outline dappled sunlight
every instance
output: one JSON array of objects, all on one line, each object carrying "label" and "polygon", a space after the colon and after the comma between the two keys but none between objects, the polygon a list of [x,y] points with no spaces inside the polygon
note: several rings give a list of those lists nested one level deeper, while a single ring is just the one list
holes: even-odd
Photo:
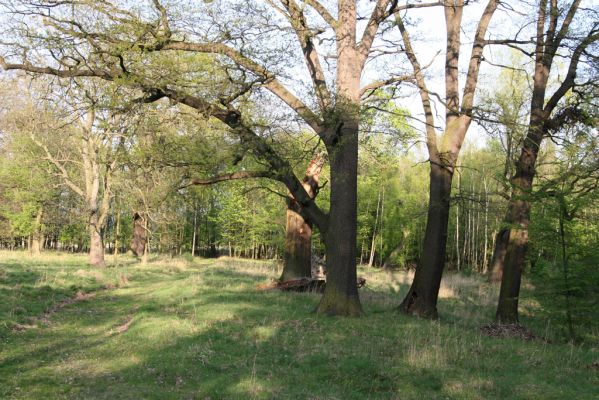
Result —
[{"label": "dappled sunlight", "polygon": [[266,380],[261,379],[256,376],[259,373],[255,370],[252,370],[252,375],[246,378],[242,378],[232,389],[231,392],[241,398],[245,396],[249,396],[251,398],[262,397],[266,395],[269,397],[273,395],[273,389],[271,384]]},{"label": "dappled sunlight", "polygon": [[[67,305],[49,317],[49,324],[21,331],[4,331],[9,344],[0,353],[0,372],[10,379],[1,393],[19,393],[14,386],[27,387],[27,394],[53,393],[50,397],[112,398],[283,398],[328,398],[351,399],[399,397],[409,399],[445,397],[486,398],[507,398],[513,381],[526,394],[525,381],[535,379],[545,392],[557,393],[562,390],[564,378],[583,386],[588,384],[587,368],[594,356],[578,348],[488,338],[478,331],[478,322],[488,310],[473,303],[490,294],[484,281],[448,275],[444,285],[456,296],[442,299],[440,305],[443,309],[441,322],[408,317],[393,310],[410,284],[411,274],[376,270],[360,271],[369,282],[360,292],[368,315],[359,319],[328,318],[312,314],[320,296],[306,293],[263,292],[256,290],[256,283],[275,276],[268,264],[257,268],[232,260],[222,260],[175,272],[159,264],[127,267],[128,285],[110,287],[97,283],[116,279],[126,270],[86,270],[76,263],[76,258],[63,265],[48,263],[48,267],[33,268],[25,275],[13,275],[21,266],[3,269],[5,278],[11,276],[11,288],[22,278],[34,285],[43,275],[43,282],[86,283],[80,289],[96,293],[93,298]],[[36,316],[32,298],[22,298],[25,317]],[[562,380],[551,378],[558,369],[566,373]],[[514,368],[521,377],[515,379],[509,368]],[[43,286],[34,290],[59,290]]]},{"label": "dappled sunlight", "polygon": [[447,364],[445,353],[442,347],[438,344],[427,345],[422,347],[409,346],[406,356],[407,361],[412,367],[421,368],[445,368]]}]

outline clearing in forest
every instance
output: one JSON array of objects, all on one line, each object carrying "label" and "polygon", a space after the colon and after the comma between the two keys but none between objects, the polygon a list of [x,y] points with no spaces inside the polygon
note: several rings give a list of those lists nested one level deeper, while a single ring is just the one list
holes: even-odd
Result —
[{"label": "clearing in forest", "polygon": [[[278,274],[276,264],[227,259],[211,260],[158,259],[144,266],[121,256],[119,265],[103,269],[86,268],[84,256],[56,255],[33,258],[21,253],[2,253],[0,267],[0,399],[420,399],[591,399],[599,397],[598,353],[597,346],[573,346],[552,338],[552,325],[531,326],[538,338],[533,340],[487,337],[479,329],[492,318],[497,290],[477,278],[447,275],[441,290],[441,321],[427,321],[401,315],[395,310],[411,281],[405,272],[359,271],[368,280],[361,293],[367,316],[349,319],[321,317],[312,313],[318,303],[319,295],[303,293],[260,292],[255,287]],[[531,315],[542,306],[524,299],[524,310]]]}]

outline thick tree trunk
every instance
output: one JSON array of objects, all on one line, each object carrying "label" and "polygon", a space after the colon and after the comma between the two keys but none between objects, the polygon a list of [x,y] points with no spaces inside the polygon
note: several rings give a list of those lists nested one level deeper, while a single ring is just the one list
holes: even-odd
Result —
[{"label": "thick tree trunk", "polygon": [[528,242],[528,230],[523,228],[510,230],[504,268],[496,317],[497,322],[510,324],[518,322],[518,304],[522,273]]},{"label": "thick tree trunk", "polygon": [[357,225],[357,187],[358,139],[360,112],[360,78],[366,58],[358,51],[356,37],[357,14],[356,1],[344,0],[338,2],[338,27],[336,31],[337,47],[337,72],[336,81],[337,95],[333,109],[329,110],[326,123],[328,130],[324,135],[330,162],[330,210],[324,238],[326,247],[327,279],[326,288],[317,309],[318,314],[349,316],[361,316],[363,312],[358,293],[356,263]]},{"label": "thick tree trunk", "polygon": [[507,250],[510,232],[509,228],[502,228],[496,235],[494,250],[492,258],[489,278],[490,282],[499,282],[502,280],[505,257]]},{"label": "thick tree trunk", "polygon": [[134,254],[138,258],[143,258],[146,253],[147,235],[145,214],[142,212],[134,212],[133,219],[133,236],[130,248]]},{"label": "thick tree trunk", "polygon": [[530,211],[531,205],[528,197],[531,191],[534,172],[534,164],[536,160],[537,152],[524,148],[523,155],[518,162],[516,175],[513,180],[515,186],[508,205],[506,221],[511,221],[504,259],[500,292],[496,316],[497,323],[518,323],[518,303],[521,280],[528,244],[528,228],[530,221]]},{"label": "thick tree trunk", "polygon": [[505,219],[503,224],[509,227],[509,232],[503,267],[503,272],[496,316],[496,321],[500,323],[518,323],[518,303],[521,279],[528,243],[528,228],[530,221],[530,211],[531,207],[530,198],[539,150],[544,136],[544,122],[547,114],[543,111],[544,96],[546,77],[541,79],[538,75],[544,75],[544,68],[539,66],[541,72],[537,71],[535,75],[535,88],[531,105],[531,117],[527,135],[523,143],[521,152],[516,164],[516,171],[511,180],[512,190]]},{"label": "thick tree trunk", "polygon": [[431,162],[428,216],[421,258],[410,289],[400,307],[404,312],[422,317],[437,318],[437,301],[445,260],[450,201],[452,174],[449,170]]},{"label": "thick tree trunk", "polygon": [[90,241],[89,258],[89,262],[91,266],[97,267],[101,267],[105,266],[104,251],[104,245],[100,227],[98,225],[98,218],[94,213],[90,218],[89,227]]},{"label": "thick tree trunk", "polygon": [[324,294],[316,311],[321,314],[348,316],[359,316],[363,314],[358,294],[356,265],[357,215],[357,153],[358,149],[357,120],[354,131],[343,135],[334,151],[330,154],[331,178],[330,213],[328,229],[325,235],[327,270],[327,282]]},{"label": "thick tree trunk", "polygon": [[[580,1],[570,3],[561,27],[557,28],[559,13],[556,2],[551,2],[547,10],[548,1],[540,1],[538,10],[536,44],[534,53],[535,59],[535,71],[533,77],[533,87],[529,128],[516,166],[516,171],[511,181],[513,189],[508,206],[506,221],[510,222],[510,230],[505,259],[496,319],[500,323],[518,323],[518,302],[521,279],[528,243],[528,229],[530,221],[531,198],[530,198],[538,154],[544,136],[548,134],[547,129],[559,129],[560,125],[568,122],[569,112],[565,111],[561,118],[557,115],[551,120],[551,115],[560,102],[575,85],[578,62],[588,46],[596,41],[594,29],[576,46],[571,56],[567,74],[557,89],[547,100],[546,93],[552,66],[562,40],[567,37],[569,25],[575,17]],[[545,22],[549,18],[549,25]]]}]

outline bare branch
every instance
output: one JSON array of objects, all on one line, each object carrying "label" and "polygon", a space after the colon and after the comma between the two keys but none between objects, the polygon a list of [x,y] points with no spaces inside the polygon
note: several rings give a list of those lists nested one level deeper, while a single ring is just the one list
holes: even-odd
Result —
[{"label": "bare branch", "polygon": [[371,83],[367,85],[362,88],[360,94],[362,98],[367,92],[373,92],[380,88],[396,83],[410,81],[412,81],[414,78],[412,74],[404,75],[391,77],[385,80],[377,81]]},{"label": "bare branch", "polygon": [[434,119],[429,94],[421,67],[413,48],[410,37],[406,29],[400,14],[395,12],[395,20],[402,36],[406,54],[412,66],[416,83],[419,89],[419,92],[425,115],[426,139],[426,143],[429,155],[432,162],[440,163]]},{"label": "bare branch", "polygon": [[236,50],[222,43],[211,43],[207,44],[178,42],[170,42],[163,47],[164,50],[175,50],[225,55],[239,65],[264,78],[265,82],[263,86],[281,99],[297,113],[315,132],[319,134],[323,132],[322,122],[318,116],[296,96],[291,92],[277,79],[275,75],[259,64],[252,60],[246,57]]},{"label": "bare branch", "polygon": [[461,106],[461,112],[468,116],[471,116],[473,107],[474,95],[478,81],[478,77],[485,43],[485,37],[489,24],[498,4],[498,0],[489,0],[485,9],[480,19],[476,32],[471,54]]},{"label": "bare branch", "polygon": [[181,189],[194,185],[199,185],[201,186],[214,184],[227,181],[244,179],[263,178],[273,178],[273,173],[269,171],[239,171],[231,173],[211,177],[209,178],[195,178],[191,179],[188,183],[178,188]]},{"label": "bare branch", "polygon": [[303,0],[303,2],[307,4],[314,9],[334,31],[337,27],[338,22],[321,3],[317,0]]},{"label": "bare branch", "polygon": [[39,140],[34,133],[31,133],[30,136],[32,140],[37,146],[43,150],[46,155],[46,159],[58,170],[65,184],[79,196],[85,200],[85,194],[83,190],[72,181],[68,172],[64,166],[54,157],[46,145]]},{"label": "bare branch", "polygon": [[588,36],[582,41],[578,45],[573,52],[565,79],[549,99],[544,108],[546,115],[550,115],[553,111],[559,102],[565,95],[567,92],[575,86],[575,80],[579,61],[582,54],[589,45],[595,42],[599,41],[599,32],[596,31],[596,25],[594,30],[590,32]]},{"label": "bare branch", "polygon": [[320,62],[319,55],[314,44],[314,35],[311,31],[306,20],[303,10],[295,3],[295,0],[281,0],[289,14],[287,17],[291,25],[295,32],[302,50],[304,57],[315,91],[321,110],[325,110],[330,106],[332,98],[328,89],[324,73]]},{"label": "bare branch", "polygon": [[[377,32],[381,23],[393,13],[395,8],[397,5],[397,0],[378,0],[368,22],[358,46],[358,51],[361,57],[361,62],[359,63],[363,66],[370,52],[371,47]],[[389,5],[391,5],[389,11],[386,10]]]}]

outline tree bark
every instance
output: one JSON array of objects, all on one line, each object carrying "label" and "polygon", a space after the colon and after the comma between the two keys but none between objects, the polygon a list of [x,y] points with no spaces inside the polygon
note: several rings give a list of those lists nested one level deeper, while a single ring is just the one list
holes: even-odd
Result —
[{"label": "tree bark", "polygon": [[489,279],[490,282],[501,282],[503,274],[503,269],[508,243],[510,233],[508,228],[502,228],[496,235],[494,249],[491,264]]},{"label": "tree bark", "polygon": [[98,223],[98,218],[96,214],[93,214],[90,216],[89,225],[90,243],[89,260],[91,266],[97,267],[101,267],[105,266],[104,251],[104,245],[101,230]]},{"label": "tree bark", "polygon": [[356,227],[357,217],[357,156],[358,144],[356,123],[356,131],[350,135],[342,137],[341,142],[331,156],[331,185],[329,226],[325,236],[327,269],[327,283],[324,293],[317,310],[319,314],[350,316],[358,316],[363,314],[358,294],[356,264],[356,247],[357,231]]},{"label": "tree bark", "polygon": [[146,249],[147,240],[146,221],[145,213],[141,212],[134,212],[133,217],[133,236],[130,248],[134,254],[138,258],[143,258],[146,253],[145,249]]},{"label": "tree bark", "polygon": [[312,229],[311,224],[307,223],[292,207],[288,207],[287,212],[286,234],[285,241],[284,267],[280,280],[283,281],[298,279],[311,276],[311,243]]},{"label": "tree bark", "polygon": [[[506,244],[500,292],[496,316],[496,320],[501,323],[518,323],[518,302],[521,279],[528,243],[528,227],[530,223],[530,215],[531,203],[529,198],[532,188],[536,162],[543,135],[540,120],[535,121],[532,116],[533,122],[530,127],[519,158],[516,165],[516,172],[512,180],[513,189],[508,205],[508,209],[504,221],[509,225]],[[502,269],[499,264],[498,269]],[[501,260],[498,254],[497,258]]]},{"label": "tree bark", "polygon": [[431,164],[430,180],[429,201],[426,230],[423,246],[422,256],[411,287],[400,307],[406,313],[428,318],[437,318],[438,314],[436,307],[445,259],[447,242],[452,173],[447,169],[436,164]]},{"label": "tree bark", "polygon": [[337,74],[336,78],[337,94],[336,103],[325,124],[329,127],[324,136],[330,161],[331,176],[329,221],[324,236],[326,248],[327,276],[327,285],[317,309],[318,314],[346,316],[359,316],[363,314],[358,292],[356,262],[357,226],[357,181],[360,96],[360,77],[366,58],[362,56],[356,44],[356,25],[357,17],[356,2],[351,0],[339,0],[338,5],[338,25],[336,30],[337,58]]},{"label": "tree bark", "polygon": [[426,124],[426,141],[431,169],[430,175],[429,204],[426,229],[421,258],[411,287],[400,307],[404,312],[424,317],[437,318],[436,304],[445,262],[452,176],[456,166],[458,157],[472,118],[473,105],[487,29],[498,4],[497,0],[489,0],[478,22],[460,105],[459,60],[461,41],[460,37],[464,0],[447,0],[443,2],[446,25],[445,92],[445,130],[438,144],[433,111],[422,69],[412,46],[411,40],[399,13],[396,13],[396,22],[402,36],[406,54],[413,68],[415,80],[418,87],[424,111]]},{"label": "tree bark", "polygon": [[[287,202],[284,265],[283,271],[280,280],[285,281],[298,279],[306,277],[311,277],[311,253],[312,223],[308,218],[301,215],[299,206],[289,193]],[[324,158],[321,154],[317,154],[311,161],[307,169],[302,184],[310,197],[315,198],[318,192],[318,186],[320,173],[324,164]]]},{"label": "tree bark", "polygon": [[[516,164],[516,171],[511,180],[513,190],[509,202],[505,220],[510,231],[506,249],[500,293],[495,321],[502,323],[518,323],[518,303],[521,278],[528,245],[528,229],[530,222],[531,199],[530,198],[538,154],[543,139],[551,130],[555,130],[568,121],[570,115],[575,118],[576,110],[564,109],[564,114],[551,117],[555,109],[561,101],[575,85],[578,62],[589,45],[599,40],[599,35],[594,27],[573,49],[566,76],[550,97],[546,99],[549,78],[554,60],[563,41],[568,35],[569,27],[577,12],[581,0],[575,0],[560,12],[556,1],[548,4],[547,0],[543,0],[539,3],[537,17],[537,30],[534,55],[535,59],[535,66],[529,125],[526,137],[522,145],[521,152]],[[558,21],[560,14],[565,16],[558,30]],[[568,111],[575,111],[571,115]]]}]

